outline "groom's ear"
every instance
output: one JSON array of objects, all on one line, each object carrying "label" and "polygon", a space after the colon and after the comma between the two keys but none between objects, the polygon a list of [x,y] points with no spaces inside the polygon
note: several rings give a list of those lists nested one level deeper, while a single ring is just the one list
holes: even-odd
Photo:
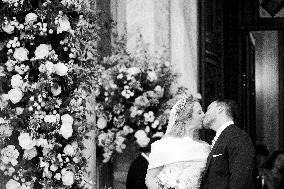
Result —
[{"label": "groom's ear", "polygon": [[218,110],[218,113],[221,113],[225,111],[225,107],[223,106],[219,106],[217,110]]}]

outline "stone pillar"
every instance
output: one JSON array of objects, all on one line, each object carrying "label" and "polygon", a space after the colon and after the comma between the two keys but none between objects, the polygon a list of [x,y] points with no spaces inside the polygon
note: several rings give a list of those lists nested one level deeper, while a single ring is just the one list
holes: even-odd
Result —
[{"label": "stone pillar", "polygon": [[171,0],[170,3],[170,47],[171,63],[175,66],[176,72],[180,74],[178,81],[178,85],[181,85],[188,88],[190,92],[194,93],[199,92],[198,89],[198,0]]}]

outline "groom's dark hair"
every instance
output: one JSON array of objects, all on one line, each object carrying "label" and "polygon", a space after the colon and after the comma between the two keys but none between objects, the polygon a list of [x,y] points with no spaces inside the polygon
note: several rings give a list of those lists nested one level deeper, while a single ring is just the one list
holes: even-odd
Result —
[{"label": "groom's dark hair", "polygon": [[238,117],[238,108],[237,104],[234,100],[228,99],[220,99],[216,100],[216,101],[218,105],[219,106],[220,106],[224,107],[226,115],[233,119],[233,121],[236,121]]}]

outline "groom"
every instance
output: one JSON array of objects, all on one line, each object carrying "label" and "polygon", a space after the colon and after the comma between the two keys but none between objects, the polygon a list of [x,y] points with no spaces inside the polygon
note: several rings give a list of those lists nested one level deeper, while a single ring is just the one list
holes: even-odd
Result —
[{"label": "groom", "polygon": [[254,160],[255,156],[254,148],[251,139],[244,131],[240,129],[234,124],[237,114],[237,106],[235,102],[230,100],[218,100],[211,103],[208,108],[203,121],[204,128],[216,130],[216,135],[212,141],[211,150],[207,160],[206,167],[203,173],[203,177],[201,183],[201,189],[254,189],[253,180],[253,172],[255,164]]}]

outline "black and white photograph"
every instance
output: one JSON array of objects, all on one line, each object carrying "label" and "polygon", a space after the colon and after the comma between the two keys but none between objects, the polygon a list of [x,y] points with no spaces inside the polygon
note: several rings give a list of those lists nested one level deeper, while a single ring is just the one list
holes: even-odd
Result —
[{"label": "black and white photograph", "polygon": [[284,189],[284,0],[0,0],[0,189]]}]

